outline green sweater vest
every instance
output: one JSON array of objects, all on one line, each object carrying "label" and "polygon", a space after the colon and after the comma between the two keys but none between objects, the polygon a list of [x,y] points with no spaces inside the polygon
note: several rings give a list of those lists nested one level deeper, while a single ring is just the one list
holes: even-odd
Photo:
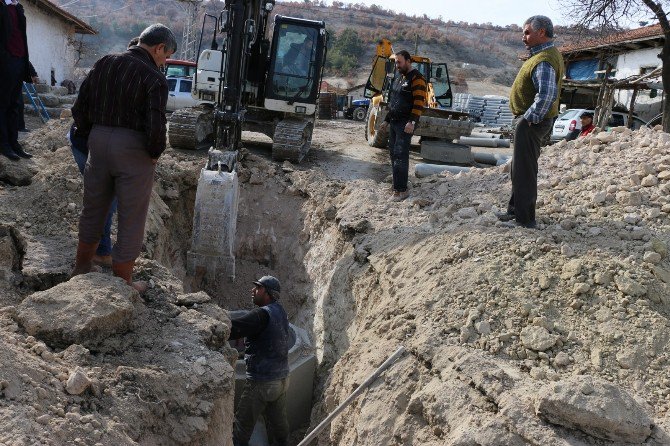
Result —
[{"label": "green sweater vest", "polygon": [[532,76],[532,72],[537,65],[542,62],[548,62],[553,67],[557,74],[558,92],[557,97],[545,117],[552,118],[558,116],[561,89],[564,72],[564,65],[561,53],[554,47],[550,47],[530,57],[522,66],[512,86],[510,94],[510,109],[515,116],[522,115],[530,108],[534,101],[537,92],[533,83]]}]

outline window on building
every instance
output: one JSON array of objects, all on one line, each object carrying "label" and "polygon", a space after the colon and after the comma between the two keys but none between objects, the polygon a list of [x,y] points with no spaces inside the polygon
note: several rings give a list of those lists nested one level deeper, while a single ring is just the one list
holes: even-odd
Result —
[{"label": "window on building", "polygon": [[640,67],[640,75],[642,75],[647,74],[653,71],[658,67],[656,66],[644,66]]}]

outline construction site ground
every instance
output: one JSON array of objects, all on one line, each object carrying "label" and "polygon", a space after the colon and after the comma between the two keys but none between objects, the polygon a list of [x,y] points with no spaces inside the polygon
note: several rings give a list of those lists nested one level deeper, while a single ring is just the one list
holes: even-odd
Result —
[{"label": "construction site ground", "polygon": [[509,165],[416,179],[412,174],[420,154],[411,153],[409,200],[389,203],[391,188],[387,152],[369,147],[363,138],[363,124],[350,121],[318,121],[308,159],[301,165],[271,162],[269,139],[246,133],[245,155],[239,170],[241,189],[237,234],[235,282],[207,283],[203,293],[185,272],[197,178],[207,153],[167,150],[158,165],[142,255],[135,274],[153,286],[143,298],[104,271],[68,280],[76,245],[82,183],[65,137],[70,120],[54,120],[22,139],[35,159],[0,163],[0,445],[230,444],[233,374],[226,340],[230,323],[225,309],[251,308],[249,293],[252,280],[269,273],[282,280],[282,301],[293,323],[309,331],[318,361],[311,425],[315,426],[401,344],[409,351],[320,434],[318,445],[549,445],[670,444],[670,349],[670,260],[668,256],[670,216],[670,135],[649,128],[634,133],[623,129],[545,148],[540,159],[538,230],[504,227],[493,214],[504,209],[510,193]]}]

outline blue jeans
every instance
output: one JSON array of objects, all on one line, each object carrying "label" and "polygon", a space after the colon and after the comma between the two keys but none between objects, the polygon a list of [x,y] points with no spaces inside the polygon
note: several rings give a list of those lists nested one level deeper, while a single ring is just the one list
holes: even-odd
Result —
[{"label": "blue jeans", "polygon": [[393,189],[397,192],[407,192],[409,160],[410,145],[412,134],[405,133],[404,129],[407,123],[404,121],[391,121],[389,125],[389,143],[388,143],[392,167],[393,181]]},{"label": "blue jeans", "polygon": [[[96,254],[100,256],[106,256],[111,255],[112,249],[111,233],[112,219],[117,207],[117,200],[115,197],[111,205],[105,221],[104,230],[97,249]],[[73,147],[72,148],[72,154],[82,176],[87,160],[88,155]]]}]

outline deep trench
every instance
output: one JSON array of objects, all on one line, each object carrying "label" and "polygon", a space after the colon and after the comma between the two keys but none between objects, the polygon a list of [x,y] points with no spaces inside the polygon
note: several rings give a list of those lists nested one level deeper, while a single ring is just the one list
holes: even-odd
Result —
[{"label": "deep trench", "polygon": [[[251,184],[247,182],[240,184],[240,195],[236,234],[235,259],[235,277],[233,281],[227,280],[213,284],[194,283],[186,272],[186,253],[190,249],[191,235],[196,188],[192,187],[181,191],[177,198],[165,201],[172,215],[163,221],[165,225],[150,253],[153,258],[170,269],[173,274],[184,282],[186,291],[194,292],[202,290],[209,294],[219,306],[229,311],[252,309],[251,294],[252,282],[264,275],[273,275],[280,279],[282,288],[281,301],[292,324],[305,330],[310,339],[314,365],[312,397],[306,420],[302,424],[290,423],[292,432],[290,444],[297,444],[309,428],[312,409],[320,400],[319,394],[329,376],[330,365],[317,364],[316,357],[314,285],[305,263],[305,255],[309,249],[310,237],[305,228],[304,206],[306,198],[296,193],[290,193],[284,185],[271,179],[261,184]],[[289,420],[303,417],[289,413]],[[249,444],[260,445],[265,444],[261,441]]]}]

